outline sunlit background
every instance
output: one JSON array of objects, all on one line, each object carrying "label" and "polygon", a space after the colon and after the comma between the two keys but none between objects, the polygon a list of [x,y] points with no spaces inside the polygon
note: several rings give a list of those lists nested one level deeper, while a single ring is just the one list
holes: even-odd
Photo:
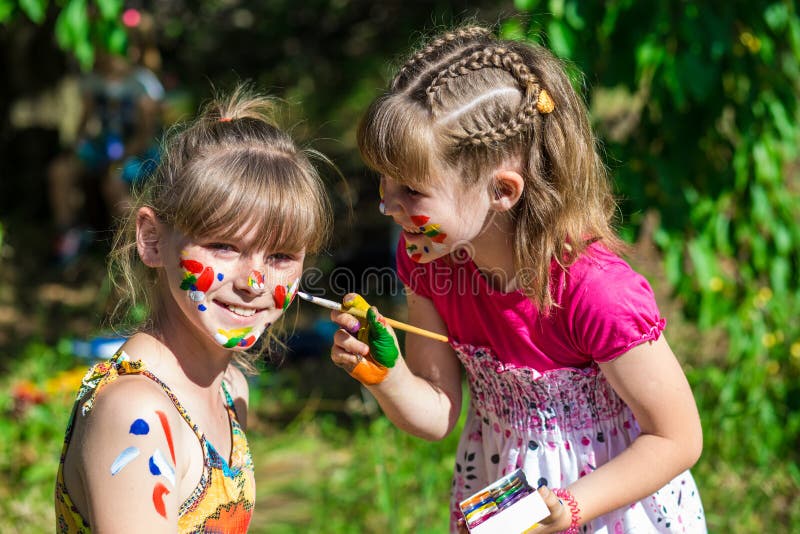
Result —
[{"label": "sunlit background", "polygon": [[[187,118],[213,93],[245,80],[283,100],[282,122],[300,141],[326,154],[341,172],[322,166],[337,213],[334,241],[311,265],[319,275],[315,288],[336,300],[347,290],[361,290],[387,314],[403,319],[403,299],[363,274],[391,268],[395,237],[377,210],[377,181],[359,162],[353,135],[360,115],[385,84],[405,52],[433,31],[470,19],[497,25],[501,35],[546,44],[567,62],[574,84],[587,101],[619,199],[620,232],[632,245],[629,261],[651,280],[668,324],[666,333],[694,388],[704,426],[705,451],[694,471],[704,502],[711,532],[787,532],[800,523],[800,171],[799,161],[800,27],[797,3],[791,0],[710,2],[679,0],[580,2],[576,0],[469,2],[374,0],[240,1],[0,0],[0,393],[0,532],[53,532],[52,493],[63,433],[76,386],[88,365],[108,352],[114,334],[105,318],[116,299],[103,269],[114,215],[98,175],[85,175],[66,193],[53,184],[58,162],[74,151],[81,129],[81,85],[111,52],[154,73],[164,88],[159,114],[164,127]],[[251,532],[444,532],[456,434],[439,443],[426,443],[395,430],[365,393],[327,358],[332,328],[325,312],[295,303],[285,322],[288,345],[253,378],[249,437],[257,470],[258,500]],[[69,217],[60,212],[67,203],[75,208]]]}]

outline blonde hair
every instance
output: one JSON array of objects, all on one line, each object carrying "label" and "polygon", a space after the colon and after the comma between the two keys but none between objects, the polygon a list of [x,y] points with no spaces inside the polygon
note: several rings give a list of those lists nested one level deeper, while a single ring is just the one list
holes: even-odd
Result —
[{"label": "blonde hair", "polygon": [[547,314],[554,303],[550,289],[552,260],[565,269],[594,241],[601,240],[610,250],[620,250],[622,244],[611,226],[616,208],[604,165],[599,156],[584,102],[575,92],[561,62],[542,46],[495,38],[488,29],[475,25],[462,27],[430,40],[401,67],[386,92],[372,103],[359,125],[358,144],[362,157],[369,167],[413,188],[421,188],[433,178],[435,169],[455,169],[468,187],[491,177],[491,171],[510,161],[519,161],[525,182],[522,197],[515,207],[513,246],[515,269],[521,289]]},{"label": "blonde hair", "polygon": [[206,105],[195,120],[171,131],[163,145],[160,162],[155,172],[137,193],[130,211],[117,230],[109,260],[109,275],[123,296],[112,316],[119,318],[131,307],[143,304],[151,309],[151,319],[156,318],[160,307],[156,297],[157,272],[139,262],[136,247],[136,213],[140,207],[150,207],[161,222],[191,237],[214,235],[224,239],[235,238],[255,230],[258,237],[254,245],[260,249],[317,252],[327,241],[332,221],[325,186],[311,160],[330,161],[318,152],[299,148],[287,133],[277,127],[273,117],[275,109],[273,100],[253,92],[245,86],[239,86],[227,97],[217,97]]}]

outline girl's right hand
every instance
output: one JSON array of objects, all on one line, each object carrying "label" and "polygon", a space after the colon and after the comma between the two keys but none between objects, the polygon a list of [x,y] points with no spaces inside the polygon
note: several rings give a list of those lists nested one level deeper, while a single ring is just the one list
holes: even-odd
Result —
[{"label": "girl's right hand", "polygon": [[383,319],[375,307],[371,307],[359,294],[347,294],[343,300],[343,309],[348,310],[358,310],[366,314],[366,320],[363,324],[352,313],[332,311],[332,320],[343,327],[335,335],[331,355],[332,361],[365,385],[377,385],[386,378],[389,368],[394,367],[400,352],[396,337],[392,329]]}]

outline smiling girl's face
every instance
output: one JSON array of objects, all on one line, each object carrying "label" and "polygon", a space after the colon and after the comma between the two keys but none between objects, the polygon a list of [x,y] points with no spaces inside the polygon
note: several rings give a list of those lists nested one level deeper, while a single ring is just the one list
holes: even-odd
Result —
[{"label": "smiling girl's face", "polygon": [[293,251],[255,250],[252,243],[256,242],[254,233],[231,239],[203,238],[190,238],[176,231],[167,232],[160,245],[166,282],[171,297],[187,320],[180,321],[211,339],[219,346],[233,350],[245,350],[251,347],[265,330],[278,319],[294,297],[302,271],[305,250]]}]

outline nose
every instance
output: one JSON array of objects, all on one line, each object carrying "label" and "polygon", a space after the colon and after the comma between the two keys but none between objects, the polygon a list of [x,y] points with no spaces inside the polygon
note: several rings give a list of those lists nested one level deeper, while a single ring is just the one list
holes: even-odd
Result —
[{"label": "nose", "polygon": [[260,294],[265,291],[265,279],[264,275],[261,271],[255,270],[251,270],[247,278],[247,286],[254,292]]},{"label": "nose", "polygon": [[266,291],[267,285],[267,276],[264,267],[265,267],[263,258],[252,255],[244,255],[240,257],[235,273],[231,273],[234,277],[234,285],[236,289],[244,293],[248,293],[254,296],[260,296]]},{"label": "nose", "polygon": [[385,177],[381,179],[379,190],[380,196],[379,210],[382,215],[391,216],[399,212],[401,208],[395,191],[396,187],[388,183],[389,182]]}]

